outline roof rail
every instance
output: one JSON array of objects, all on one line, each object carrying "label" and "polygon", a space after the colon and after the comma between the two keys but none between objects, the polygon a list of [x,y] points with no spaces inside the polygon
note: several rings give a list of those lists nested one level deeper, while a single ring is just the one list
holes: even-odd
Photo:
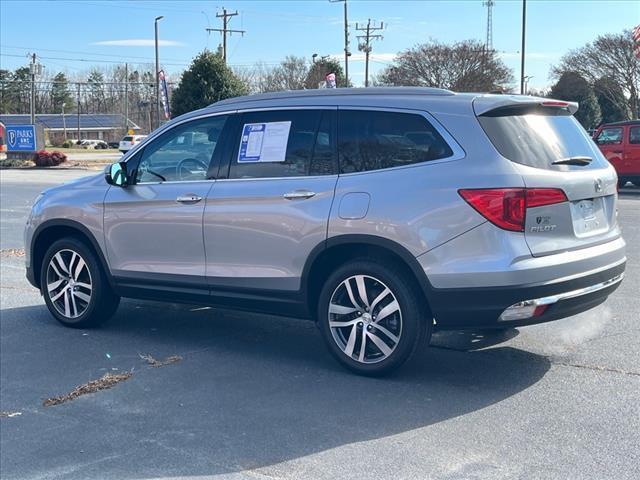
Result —
[{"label": "roof rail", "polygon": [[211,107],[245,102],[264,101],[278,99],[317,97],[346,96],[361,95],[426,95],[441,96],[456,95],[452,91],[444,89],[427,87],[370,87],[368,88],[346,88],[324,89],[293,90],[265,93],[231,98],[219,101],[209,106]]}]

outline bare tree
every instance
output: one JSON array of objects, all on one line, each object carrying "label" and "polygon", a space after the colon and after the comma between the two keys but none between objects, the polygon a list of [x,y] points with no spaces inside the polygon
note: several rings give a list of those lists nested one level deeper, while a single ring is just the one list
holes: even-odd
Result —
[{"label": "bare tree", "polygon": [[482,92],[497,90],[508,90],[513,78],[512,72],[502,61],[495,50],[487,50],[482,42],[474,40],[468,40],[448,45],[432,40],[427,43],[419,45],[401,52],[395,60],[394,64],[386,68],[376,79],[376,84],[383,85],[416,86],[436,87],[465,92],[471,91]]},{"label": "bare tree", "polygon": [[273,86],[280,90],[299,90],[304,88],[309,69],[307,61],[302,57],[298,57],[291,55],[289,55],[281,62],[279,66],[274,69],[272,77]]},{"label": "bare tree", "polygon": [[[634,118],[640,117],[640,60],[634,54],[634,43],[630,31],[626,30],[621,33],[599,36],[593,43],[589,43],[581,48],[570,52],[562,58],[560,64],[552,69],[553,74],[557,79],[565,72],[572,71],[579,74],[598,89],[596,93],[604,96],[611,102],[617,105],[621,111],[630,111]],[[606,77],[610,82],[602,83],[597,80]],[[620,87],[625,95],[620,98],[619,91]]]},{"label": "bare tree", "polygon": [[290,90],[297,90],[305,88],[305,81],[309,71],[309,67],[307,61],[302,57],[298,57],[291,55],[275,66],[270,66],[264,63],[260,62],[248,68],[233,68],[234,72],[248,88],[250,93],[259,93]]}]

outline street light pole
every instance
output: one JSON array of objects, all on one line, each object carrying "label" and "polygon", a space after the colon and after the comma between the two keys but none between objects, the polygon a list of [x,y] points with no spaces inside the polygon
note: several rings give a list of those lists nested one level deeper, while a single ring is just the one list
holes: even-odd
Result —
[{"label": "street light pole", "polygon": [[525,95],[525,56],[526,22],[526,0],[523,0],[522,7],[522,29],[521,52],[521,75],[520,90],[520,94]]},{"label": "street light pole", "polygon": [[155,32],[155,86],[156,106],[155,110],[156,118],[156,128],[160,126],[160,107],[159,84],[159,73],[160,69],[159,62],[159,43],[158,22],[165,17],[162,16],[156,17],[154,22]]},{"label": "street light pole", "polygon": [[528,90],[529,80],[535,77],[533,76],[528,76],[528,75],[524,77],[525,81],[524,86],[524,94],[528,94]]}]

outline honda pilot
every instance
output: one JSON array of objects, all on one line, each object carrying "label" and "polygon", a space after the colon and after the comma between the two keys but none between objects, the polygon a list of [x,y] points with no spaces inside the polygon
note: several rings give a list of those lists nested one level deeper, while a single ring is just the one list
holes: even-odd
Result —
[{"label": "honda pilot", "polygon": [[617,174],[575,118],[577,104],[527,96],[466,94],[427,88],[367,88],[270,93],[224,100],[174,119],[136,145],[104,173],[44,191],[35,201],[25,229],[27,278],[40,291],[52,315],[65,326],[84,328],[101,324],[115,313],[121,297],[202,304],[313,319],[332,355],[344,366],[363,375],[379,375],[401,366],[437,330],[508,328],[545,322],[577,314],[601,304],[620,285],[625,269],[625,244],[616,220]]}]

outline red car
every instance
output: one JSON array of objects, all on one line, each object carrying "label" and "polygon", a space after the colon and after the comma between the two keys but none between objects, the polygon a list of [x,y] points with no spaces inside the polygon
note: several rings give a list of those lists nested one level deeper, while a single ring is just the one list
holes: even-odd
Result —
[{"label": "red car", "polygon": [[628,181],[640,187],[640,120],[627,121],[605,124],[599,127],[594,134],[593,138],[605,157],[614,167],[617,173],[619,180],[618,185],[622,188]]}]

